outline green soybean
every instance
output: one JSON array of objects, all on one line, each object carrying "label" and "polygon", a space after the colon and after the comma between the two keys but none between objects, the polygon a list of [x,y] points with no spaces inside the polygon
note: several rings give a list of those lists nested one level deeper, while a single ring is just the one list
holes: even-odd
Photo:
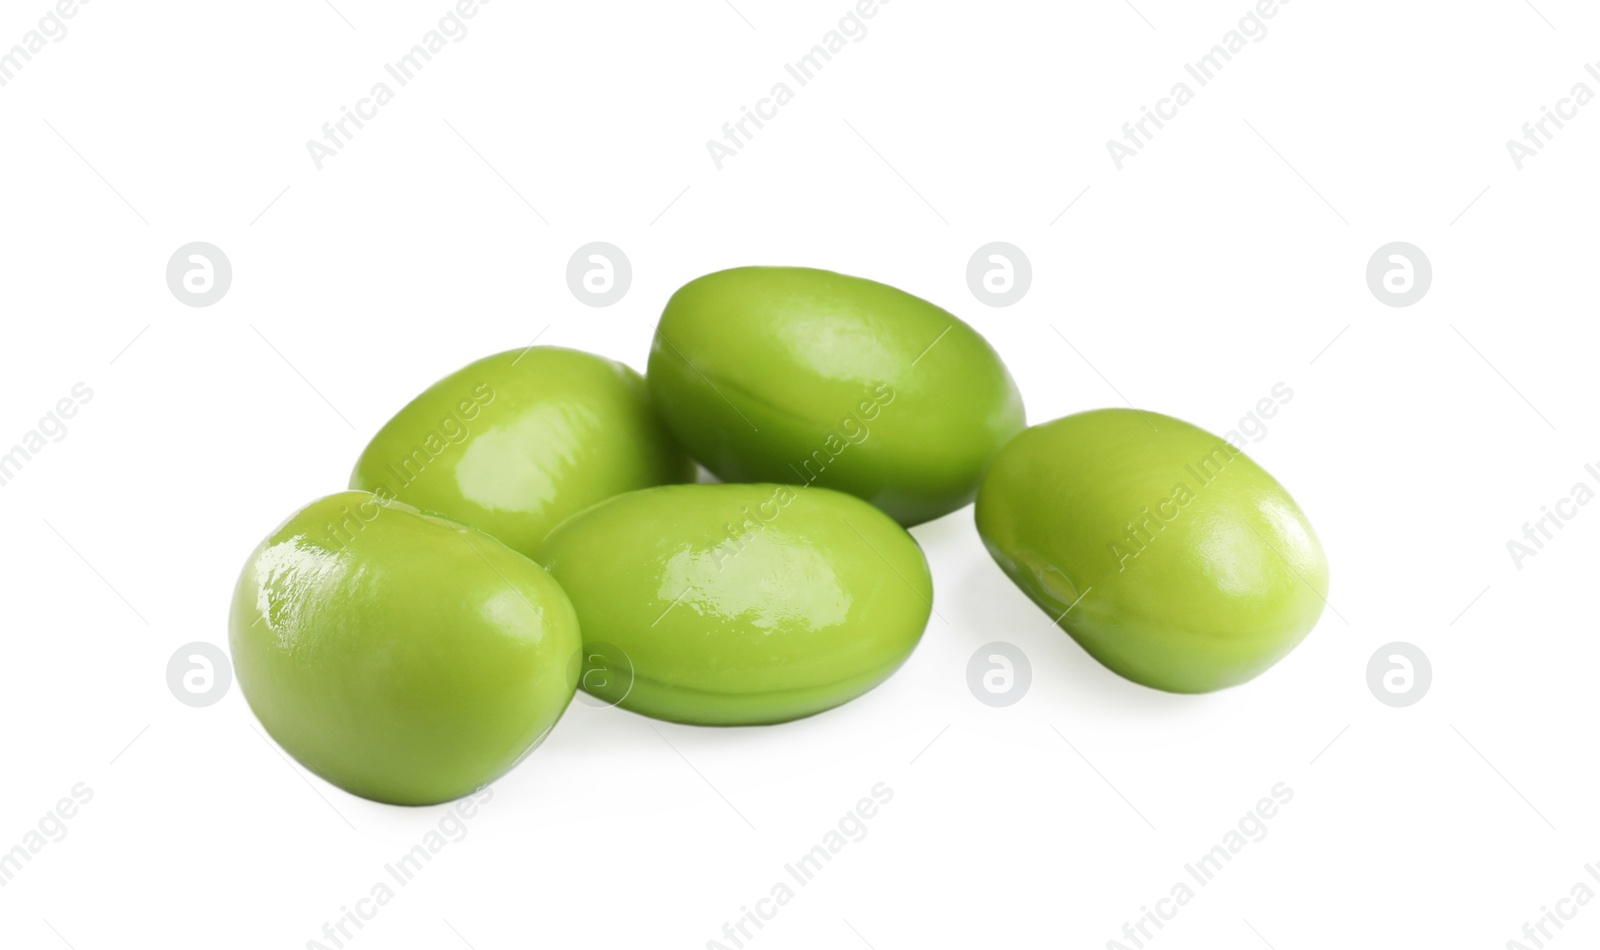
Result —
[{"label": "green soybean", "polygon": [[1097,660],[1124,677],[1155,688],[1182,693],[1207,692],[1251,680],[1289,653],[1313,629],[1326,603],[1328,571],[1324,553],[1310,523],[1284,488],[1233,444],[1185,422],[1153,412],[1107,409],[1073,415],[1028,429],[998,453],[976,500],[977,527],[990,553],[1008,576]]},{"label": "green soybean", "polygon": [[560,588],[539,565],[477,530],[354,490],[323,498],[298,511],[253,551],[237,583],[230,616],[231,659],[246,700],[269,734],[305,767],[352,794],[393,804],[428,805],[464,796],[501,775],[543,739],[575,694],[581,640],[576,615]]},{"label": "green soybean", "polygon": [[580,619],[586,648],[582,689],[608,702],[652,717],[688,723],[731,725],[781,722],[821,712],[867,692],[900,667],[920,638],[932,609],[931,577],[920,547],[898,524],[862,500],[826,489],[767,484],[668,486],[634,492],[604,501],[557,527],[540,547],[539,557],[567,593]]},{"label": "green soybean", "polygon": [[844,491],[870,501],[906,526],[933,519],[970,503],[991,455],[1024,426],[1024,408],[1015,384],[994,349],[966,323],[936,305],[881,283],[815,269],[780,267],[746,267],[705,275],[680,288],[668,302],[657,329],[646,372],[652,395],[672,431],[701,463],[725,481],[761,481],[811,485]]},{"label": "green soybean", "polygon": [[554,347],[533,347],[487,356],[446,377],[415,398],[384,425],[361,454],[350,479],[350,487],[383,495],[477,526],[525,555],[531,553],[548,530],[570,515],[606,497],[644,487],[691,480],[694,463],[671,436],[652,407],[643,378],[630,367],[592,354]]}]

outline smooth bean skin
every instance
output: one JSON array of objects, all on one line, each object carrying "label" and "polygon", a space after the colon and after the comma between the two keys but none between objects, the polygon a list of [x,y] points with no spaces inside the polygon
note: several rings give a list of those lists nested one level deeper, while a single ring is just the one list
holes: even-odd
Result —
[{"label": "smooth bean skin", "polygon": [[1028,429],[997,455],[978,494],[977,527],[994,560],[1018,586],[1104,666],[1135,682],[1174,693],[1206,693],[1251,680],[1289,653],[1315,626],[1326,602],[1329,572],[1320,542],[1296,503],[1276,480],[1224,439],[1167,415],[1123,409],[1104,409],[1069,416]]},{"label": "smooth bean skin", "polygon": [[583,690],[609,702],[654,718],[694,724],[723,725],[776,723],[807,716],[854,699],[883,681],[906,659],[921,637],[932,608],[931,576],[920,547],[897,523],[859,498],[823,489],[768,484],[672,485],[616,496],[565,522],[546,538],[539,555],[574,603],[585,636]]},{"label": "smooth bean skin", "polygon": [[789,483],[832,488],[864,498],[908,527],[943,515],[971,502],[985,466],[996,451],[1025,425],[1021,396],[997,353],[974,329],[936,305],[881,283],[816,269],[785,267],[744,267],[705,275],[680,288],[669,301],[659,323],[646,370],[652,396],[671,429],[696,458],[724,481]]},{"label": "smooth bean skin", "polygon": [[349,487],[390,497],[483,529],[527,556],[550,529],[567,517],[606,497],[645,487],[693,479],[693,461],[670,434],[651,405],[643,378],[628,366],[596,355],[558,347],[532,347],[485,357],[440,380],[405,406],[380,430],[358,458]]},{"label": "smooth bean skin", "polygon": [[250,706],[270,735],[303,766],[352,794],[387,804],[424,805],[454,800],[497,778],[542,741],[575,694],[581,642],[576,615],[562,590],[540,566],[478,530],[363,492],[349,491],[319,499],[296,513],[254,549],[237,583],[230,615],[231,653],[238,681]]}]

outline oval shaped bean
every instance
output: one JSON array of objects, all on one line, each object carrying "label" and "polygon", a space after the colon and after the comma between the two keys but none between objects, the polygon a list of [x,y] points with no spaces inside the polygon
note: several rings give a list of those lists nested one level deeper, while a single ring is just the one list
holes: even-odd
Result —
[{"label": "oval shaped bean", "polygon": [[518,551],[529,555],[548,530],[570,515],[606,497],[635,489],[693,479],[693,464],[651,407],[643,377],[623,364],[588,353],[553,347],[532,347],[483,358],[440,380],[401,409],[373,438],[354,467],[349,487],[393,498],[481,528]]},{"label": "oval shaped bean", "polygon": [[230,617],[231,659],[246,700],[269,734],[303,766],[352,794],[387,803],[423,806],[464,796],[501,775],[543,739],[575,694],[581,638],[571,602],[541,567],[480,531],[354,490],[323,498],[296,512],[253,551],[236,586]]},{"label": "oval shaped bean", "polygon": [[601,503],[554,529],[541,547],[540,557],[571,599],[583,626],[586,659],[581,688],[602,699],[648,716],[680,722],[727,725],[783,722],[837,706],[872,689],[899,667],[919,640],[931,612],[931,579],[922,551],[908,533],[877,509],[851,496],[822,489],[769,484],[667,486],[626,494]]},{"label": "oval shaped bean", "polygon": [[971,502],[988,459],[1025,424],[1022,398],[999,356],[975,330],[936,305],[881,283],[809,268],[746,267],[710,274],[684,285],[668,302],[657,329],[646,372],[653,397],[670,428],[700,462],[725,481],[767,481],[833,488],[867,499],[907,526],[936,518]]},{"label": "oval shaped bean", "polygon": [[1107,409],[1073,415],[1026,430],[996,457],[979,493],[975,519],[986,546],[1003,571],[1103,665],[1134,682],[1173,692],[1197,694],[1251,680],[1282,658],[1315,626],[1326,602],[1328,571],[1322,548],[1305,516],[1282,486],[1231,443],[1183,421],[1153,412]]}]

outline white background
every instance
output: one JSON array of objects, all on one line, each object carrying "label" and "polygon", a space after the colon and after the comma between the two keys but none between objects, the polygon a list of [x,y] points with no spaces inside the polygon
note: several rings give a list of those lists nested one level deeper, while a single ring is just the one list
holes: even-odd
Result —
[{"label": "white background", "polygon": [[[1600,861],[1594,790],[1594,575],[1600,506],[1585,509],[1519,571],[1505,545],[1600,462],[1595,436],[1596,103],[1519,172],[1504,143],[1563,97],[1600,55],[1600,13],[1579,0],[1293,3],[1120,172],[1105,148],[1251,8],[1247,0],[893,3],[720,172],[705,147],[851,8],[847,0],[522,5],[497,0],[321,172],[304,146],[441,18],[447,0],[122,4],[97,0],[0,91],[1,449],[19,439],[80,380],[94,398],[0,493],[5,621],[0,640],[0,851],[15,845],[78,782],[95,797],[0,893],[0,942],[15,947],[299,948],[350,907],[445,814],[362,802],[307,774],[265,741],[237,688],[211,708],[182,706],[166,687],[168,657],[192,640],[226,645],[225,615],[236,573],[254,544],[297,506],[342,487],[362,444],[403,401],[463,363],[532,341],[593,349],[642,369],[654,320],[672,289],[703,272],[748,263],[817,265],[890,282],[953,309],[991,339],[1018,378],[1033,422],[1126,400],[1225,432],[1279,381],[1295,394],[1249,453],[1290,488],[1320,533],[1332,567],[1331,610],[1295,654],[1250,685],[1204,697],[1172,697],[1126,683],[1098,666],[1005,579],[981,549],[968,508],[914,531],[933,563],[938,614],[905,669],[869,696],[813,719],[771,728],[699,730],[575,703],[545,745],[496,787],[492,802],[347,945],[372,948],[705,947],[879,781],[894,800],[749,942],[754,948],[1105,947],[1279,781],[1295,798],[1149,945],[1160,948],[1502,947]],[[233,287],[215,307],[183,306],[164,283],[167,258],[189,241],[216,243],[233,261]],[[1363,276],[1373,250],[1395,240],[1416,243],[1433,260],[1433,289],[1408,309],[1376,301]],[[1033,288],[1015,307],[986,307],[966,286],[967,258],[996,239],[1020,246],[1033,261]],[[1009,709],[980,704],[965,684],[968,659],[990,641],[1014,642],[1032,660],[1032,690]],[[563,276],[573,249],[600,239],[632,259],[633,287],[609,309],[580,304]],[[1433,688],[1417,706],[1394,710],[1368,692],[1368,658],[1400,639],[1432,658]],[[5,0],[0,50],[21,39],[51,7],[45,0]],[[1553,942],[1578,947],[1600,939],[1600,910],[1590,905]]]}]

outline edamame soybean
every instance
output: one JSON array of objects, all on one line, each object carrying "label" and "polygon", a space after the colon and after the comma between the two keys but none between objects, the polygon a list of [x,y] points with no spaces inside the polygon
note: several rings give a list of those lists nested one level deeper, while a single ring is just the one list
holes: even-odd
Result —
[{"label": "edamame soybean", "polygon": [[385,495],[478,527],[524,554],[530,554],[548,530],[570,515],[606,497],[630,490],[693,479],[693,464],[651,407],[643,377],[623,364],[588,353],[554,347],[530,347],[485,357],[447,376],[415,398],[384,425],[362,453],[351,476],[349,487]]},{"label": "edamame soybean", "polygon": [[833,488],[867,499],[908,527],[946,514],[972,501],[985,464],[1026,423],[1019,391],[994,349],[972,328],[936,305],[884,284],[821,270],[789,267],[744,267],[703,276],[680,288],[668,302],[657,329],[646,373],[652,396],[672,431],[701,463],[726,482],[768,481]]},{"label": "edamame soybean", "polygon": [[[586,654],[599,654],[608,669],[586,669],[584,689],[610,702],[649,716],[687,723],[728,725],[783,722],[829,709],[871,690],[899,667],[919,641],[932,609],[931,577],[923,552],[907,532],[877,509],[852,496],[824,489],[774,484],[672,485],[625,494],[603,502],[560,525],[542,543],[538,556],[569,596],[581,622]],[[626,675],[613,675],[618,664],[627,666]]]},{"label": "edamame soybean", "polygon": [[1316,624],[1326,602],[1329,569],[1313,528],[1286,490],[1233,444],[1178,419],[1148,411],[1106,409],[1069,416],[1026,430],[996,456],[977,497],[976,526],[994,559],[1012,580],[1102,664],[1134,682],[1173,692],[1197,694],[1252,680],[1290,652]]},{"label": "edamame soybean", "polygon": [[385,803],[423,806],[462,797],[498,777],[536,746],[558,719],[575,693],[581,642],[576,614],[561,589],[540,566],[476,529],[355,490],[322,498],[294,514],[255,549],[237,582],[229,622],[234,670],[251,708],[271,736],[302,765],[350,793]]}]

